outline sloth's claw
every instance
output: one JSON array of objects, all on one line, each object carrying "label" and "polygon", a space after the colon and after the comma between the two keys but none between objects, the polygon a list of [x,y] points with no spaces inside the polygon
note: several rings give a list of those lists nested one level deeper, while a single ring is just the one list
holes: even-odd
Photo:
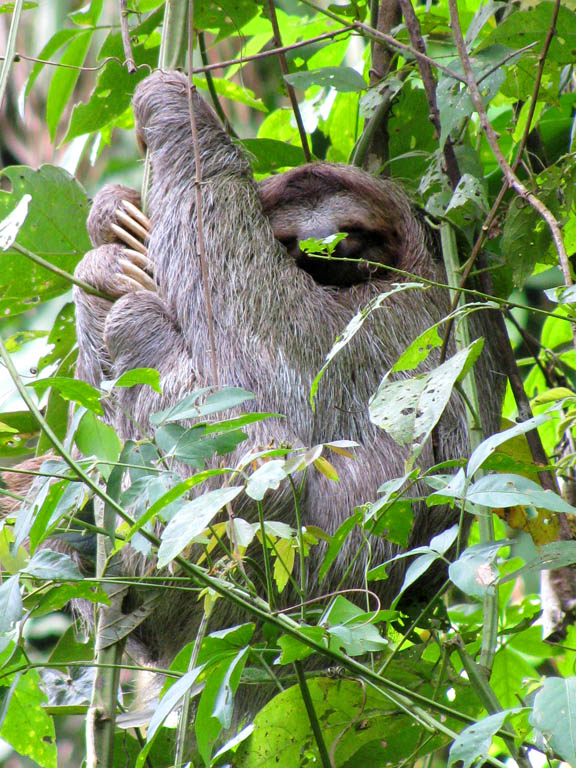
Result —
[{"label": "sloth's claw", "polygon": [[121,208],[116,209],[116,218],[119,223],[137,237],[144,243],[147,241],[149,233],[149,229],[142,225],[139,220],[138,220]]},{"label": "sloth's claw", "polygon": [[144,270],[150,274],[153,274],[153,262],[145,255],[138,251],[132,249],[124,248],[123,251],[126,257],[134,264],[138,267]]},{"label": "sloth's claw", "polygon": [[145,271],[128,259],[120,258],[118,261],[123,273],[120,277],[133,289],[138,290],[146,290],[156,292],[157,288],[155,283],[149,275]]},{"label": "sloth's claw", "polygon": [[151,223],[148,217],[136,206],[128,200],[123,199],[122,204],[127,214],[129,214],[132,219],[140,223],[142,227],[146,232],[147,235],[151,228]]},{"label": "sloth's claw", "polygon": [[116,277],[119,283],[124,285],[127,293],[135,292],[144,290],[144,289],[140,282],[124,274],[121,274]]},{"label": "sloth's claw", "polygon": [[[110,226],[112,230],[120,240],[126,244],[131,248],[138,251],[143,254],[147,254],[147,249],[145,245],[124,228],[113,222]],[[121,212],[117,211],[116,216],[119,217]]]}]

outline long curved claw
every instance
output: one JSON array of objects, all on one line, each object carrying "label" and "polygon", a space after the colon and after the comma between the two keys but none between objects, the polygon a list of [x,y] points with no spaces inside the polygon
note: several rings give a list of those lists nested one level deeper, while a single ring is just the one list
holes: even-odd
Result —
[{"label": "long curved claw", "polygon": [[155,283],[149,275],[130,260],[121,257],[118,262],[122,270],[124,278],[133,289],[140,290],[157,291],[157,287]]},{"label": "long curved claw", "polygon": [[122,209],[117,209],[115,215],[117,220],[125,227],[141,240],[143,244],[147,241],[149,233],[149,229],[145,228],[141,223]]},{"label": "long curved claw", "polygon": [[133,263],[138,267],[142,269],[151,274],[153,273],[153,262],[145,255],[138,251],[132,249],[124,248],[123,251],[126,257]]},{"label": "long curved claw", "polygon": [[151,230],[151,223],[149,219],[139,208],[129,201],[123,199],[122,204],[127,214],[134,220],[140,223],[147,233]]},{"label": "long curved claw", "polygon": [[122,283],[126,286],[128,292],[132,292],[141,291],[145,290],[143,286],[136,280],[124,274],[117,275],[117,280]]},{"label": "long curved claw", "polygon": [[130,233],[116,223],[112,223],[110,227],[111,229],[121,241],[127,244],[131,248],[145,255],[147,254],[147,250],[146,246]]}]

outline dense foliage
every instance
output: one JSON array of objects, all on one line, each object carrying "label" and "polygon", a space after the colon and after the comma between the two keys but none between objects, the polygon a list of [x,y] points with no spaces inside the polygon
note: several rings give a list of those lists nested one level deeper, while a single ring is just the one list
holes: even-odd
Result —
[{"label": "dense foliage", "polygon": [[[336,482],[330,452],[354,453],[345,442],[293,451],[278,445],[251,457],[231,481],[229,470],[204,470],[207,457],[229,453],[248,436],[256,414],[232,418],[226,413],[251,395],[233,389],[191,395],[169,411],[157,414],[150,439],[123,444],[102,419],[102,402],[122,386],[162,386],[156,371],[139,369],[97,390],[73,379],[75,356],[74,312],[69,293],[73,269],[90,246],[85,229],[89,191],[109,180],[129,183],[137,178],[130,95],[152,68],[187,64],[186,2],[173,2],[168,20],[161,0],[127,0],[127,14],[100,0],[68,13],[54,9],[50,36],[34,47],[31,33],[46,12],[32,2],[0,3],[6,53],[0,73],[0,150],[6,163],[0,182],[0,299],[3,367],[12,375],[0,420],[0,456],[4,469],[35,453],[56,454],[36,477],[33,495],[0,527],[0,737],[18,753],[44,768],[63,764],[172,766],[183,753],[191,729],[173,727],[176,714],[186,723],[190,696],[196,709],[195,765],[347,767],[424,764],[558,765],[561,760],[576,765],[576,633],[565,613],[574,594],[571,572],[549,572],[576,563],[576,543],[572,541],[575,387],[573,255],[576,251],[575,183],[576,15],[568,2],[391,2],[372,3],[362,0],[339,4],[224,0],[193,4],[194,84],[205,91],[249,151],[258,177],[301,164],[308,157],[361,165],[403,182],[440,229],[452,288],[464,287],[467,276],[490,276],[486,290],[454,293],[460,352],[428,377],[439,388],[463,387],[473,407],[476,393],[468,373],[478,349],[466,345],[466,315],[484,301],[505,313],[526,394],[512,358],[502,433],[480,443],[455,467],[430,469],[428,504],[451,502],[480,521],[449,571],[450,582],[434,602],[409,616],[357,599],[345,589],[307,608],[278,613],[271,607],[311,548],[327,540],[322,576],[352,528],[379,532],[404,546],[412,524],[411,503],[402,492],[420,473],[410,461],[405,476],[386,484],[330,538],[322,530],[297,530],[298,484],[293,528],[266,518],[266,492],[300,472],[321,472]],[[106,571],[108,555],[129,543],[168,566],[195,541],[204,544],[203,556],[175,578],[171,588],[201,587],[207,618],[220,599],[242,601],[247,622],[226,632],[200,634],[174,661],[154,714],[125,712],[134,704],[134,664],[119,680],[117,650],[139,616],[113,612],[123,582]],[[416,454],[440,418],[439,406],[422,423],[396,412],[385,372],[371,405],[373,418]],[[284,690],[261,711],[242,737],[223,747],[240,678],[256,684],[272,674]],[[238,588],[233,567],[254,541],[264,547],[267,576],[261,597]],[[75,597],[107,606],[95,640],[80,638],[59,613]],[[459,536],[455,527],[415,552],[403,590],[449,550]],[[40,546],[60,536],[91,557],[98,537],[98,578],[86,580],[71,557]],[[395,367],[410,373],[443,339],[445,324],[415,342]],[[217,514],[241,492],[262,504],[261,521],[223,520]],[[71,747],[68,715],[87,715],[89,748]],[[94,725],[94,712],[116,698],[122,687],[117,728]],[[351,321],[326,361],[352,339],[374,303]],[[316,676],[304,675],[299,663],[318,650],[324,654]],[[184,481],[170,467],[176,458],[197,472]],[[416,377],[405,382],[416,406],[425,384]],[[223,488],[202,494],[201,484],[218,471]],[[365,583],[386,577],[385,563],[373,563]],[[214,563],[210,553],[226,540],[230,558]],[[33,365],[33,375],[19,375],[12,359]],[[48,156],[47,145],[61,163],[30,167]],[[39,338],[45,341],[40,357],[25,353]],[[154,540],[154,521],[167,523],[160,541]],[[540,602],[538,574],[544,573],[547,599]],[[200,421],[190,430],[177,423],[190,416]],[[311,243],[310,249],[330,252],[331,243]]]}]

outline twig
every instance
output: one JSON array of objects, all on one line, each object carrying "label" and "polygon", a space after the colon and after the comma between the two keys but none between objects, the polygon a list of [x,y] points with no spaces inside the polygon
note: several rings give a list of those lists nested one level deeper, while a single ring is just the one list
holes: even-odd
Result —
[{"label": "twig", "polygon": [[218,378],[217,351],[215,341],[212,304],[211,299],[209,276],[204,245],[204,234],[202,214],[202,174],[198,134],[195,114],[193,106],[193,99],[196,89],[192,81],[192,64],[194,33],[194,0],[189,0],[188,11],[188,94],[189,112],[194,154],[195,174],[196,222],[196,231],[198,255],[201,268],[211,352],[211,357],[213,385],[217,386]]},{"label": "twig", "polygon": [[[552,213],[518,178],[500,150],[496,134],[488,119],[474,75],[461,31],[456,0],[448,0],[452,31],[468,86],[469,93],[489,144],[509,187],[513,188],[521,198],[527,200],[546,222],[551,232],[557,251],[566,284],[572,285],[568,259],[559,226]],[[496,319],[500,327],[497,331],[497,338],[519,412],[519,417],[522,422],[532,416],[531,411],[509,342],[506,335],[503,318],[500,316]],[[548,461],[536,429],[526,434],[530,450],[536,465],[545,466]],[[574,573],[562,570],[558,575],[559,581],[558,588],[553,589],[557,594],[565,592],[569,594],[574,592]],[[547,471],[540,471],[539,476],[543,487],[558,492],[557,484],[552,474]],[[561,538],[568,540],[573,539],[568,522],[563,515],[558,515]],[[548,45],[552,37],[547,36]],[[572,340],[576,348],[576,339]],[[560,594],[560,602],[564,605]],[[551,26],[553,28],[556,16]]]},{"label": "twig", "polygon": [[[13,62],[17,63],[21,60],[28,61],[45,65],[74,70],[81,72],[97,72],[106,66],[109,62],[114,61],[123,66],[127,63],[118,57],[114,56],[107,57],[101,61],[98,65],[92,67],[88,66],[75,65],[64,63],[59,61],[42,59],[23,54],[19,52],[14,52],[12,58]],[[152,67],[147,63],[143,63],[135,66],[135,71],[142,69],[147,69],[152,72]],[[5,61],[11,58],[8,56],[0,56],[0,61]]]},{"label": "twig", "polygon": [[504,175],[509,186],[515,190],[520,197],[528,202],[540,215],[548,225],[556,248],[566,285],[573,285],[568,258],[558,223],[552,213],[537,196],[532,193],[518,178],[501,151],[496,134],[489,120],[481,97],[461,31],[456,0],[449,0],[451,24],[456,45],[465,75],[469,93],[475,109],[478,115],[487,140],[501,170]]},{"label": "twig", "polygon": [[[429,118],[433,125],[438,139],[441,135],[441,124],[436,95],[436,82],[430,62],[426,59],[418,59],[418,64],[430,112]],[[409,33],[412,46],[422,54],[426,54],[426,48],[417,16],[410,0],[399,0]],[[451,185],[454,190],[460,179],[460,171],[450,136],[448,136],[444,144],[443,151],[446,172]]]},{"label": "twig", "polygon": [[[352,158],[352,163],[374,173],[388,174],[389,149],[388,117],[392,101],[391,89],[384,80],[390,71],[393,58],[396,54],[384,41],[371,41],[371,66],[369,76],[369,84],[372,89],[378,87],[382,101],[372,115],[365,122],[362,134],[356,145]],[[402,20],[398,0],[372,0],[371,9],[371,22],[381,32],[387,33]]]},{"label": "twig", "polygon": [[127,0],[120,0],[120,21],[121,35],[126,67],[129,74],[136,72],[136,67],[132,50],[128,20],[128,15]]},{"label": "twig", "polygon": [[[517,149],[516,156],[511,166],[512,170],[516,171],[520,163],[530,132],[530,127],[536,107],[538,95],[540,88],[545,62],[555,30],[555,26],[560,6],[560,0],[556,0],[552,21],[542,48],[539,58],[539,63],[531,98],[529,113],[524,132]],[[483,224],[479,235],[475,242],[469,258],[463,270],[460,282],[460,287],[464,286],[490,231],[509,186],[506,180],[500,190],[492,207]],[[513,53],[515,55],[532,47],[537,43],[533,43]],[[455,309],[459,297],[456,297],[451,310]],[[499,65],[505,62],[505,58]]]},{"label": "twig", "polygon": [[308,141],[295,91],[293,87],[285,78],[289,74],[289,70],[285,54],[283,50],[281,35],[277,19],[274,0],[268,0],[268,8],[273,31],[274,41],[276,47],[279,51],[277,56],[288,94],[296,122],[304,155],[307,162],[311,162],[311,156]]},{"label": "twig", "polygon": [[294,661],[294,669],[308,716],[310,724],[318,749],[322,768],[331,768],[332,764],[327,750],[322,731],[307,684],[301,661]]},{"label": "twig", "polygon": [[87,293],[94,295],[112,302],[116,301],[117,298],[96,289],[92,286],[77,278],[73,275],[60,268],[29,250],[15,241],[10,248],[12,248],[40,266],[50,271],[69,282],[76,285],[81,288]]},{"label": "twig", "polygon": [[[212,102],[212,104],[217,114],[224,125],[227,133],[234,138],[238,138],[223,109],[216,91],[211,71],[205,70],[206,83]],[[204,32],[199,32],[198,39],[200,53],[203,65],[208,67],[208,59]]]},{"label": "twig", "polygon": [[[371,14],[371,25],[384,34],[389,34],[393,27],[400,23],[401,19],[400,6],[398,0],[373,0]],[[374,87],[389,73],[392,57],[388,43],[384,45],[382,40],[377,41],[372,41],[372,59],[370,73],[370,86]],[[376,23],[374,23],[374,14],[376,17]]]},{"label": "twig", "polygon": [[[192,74],[198,74],[237,65],[243,65],[252,61],[263,59],[300,48],[354,31],[354,25],[344,24],[343,28],[291,44],[250,55],[213,63],[192,69]],[[59,67],[88,72],[97,72],[107,65],[111,61],[115,61],[124,67],[125,62],[114,56],[104,58],[98,65],[93,67],[65,64],[58,61],[42,59],[15,52],[12,57],[15,63],[20,59],[49,66]],[[150,65],[146,63],[136,65],[136,70],[145,68],[151,71]],[[7,60],[9,56],[0,56],[0,61]],[[162,69],[171,69],[170,65],[166,64]]]}]

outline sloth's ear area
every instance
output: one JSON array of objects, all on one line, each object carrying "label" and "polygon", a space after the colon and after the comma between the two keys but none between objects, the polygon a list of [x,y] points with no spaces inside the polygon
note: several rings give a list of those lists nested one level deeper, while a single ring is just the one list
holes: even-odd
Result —
[{"label": "sloth's ear area", "polygon": [[136,130],[136,140],[139,152],[144,157],[146,154],[147,149],[147,145],[143,135],[139,130]]}]

